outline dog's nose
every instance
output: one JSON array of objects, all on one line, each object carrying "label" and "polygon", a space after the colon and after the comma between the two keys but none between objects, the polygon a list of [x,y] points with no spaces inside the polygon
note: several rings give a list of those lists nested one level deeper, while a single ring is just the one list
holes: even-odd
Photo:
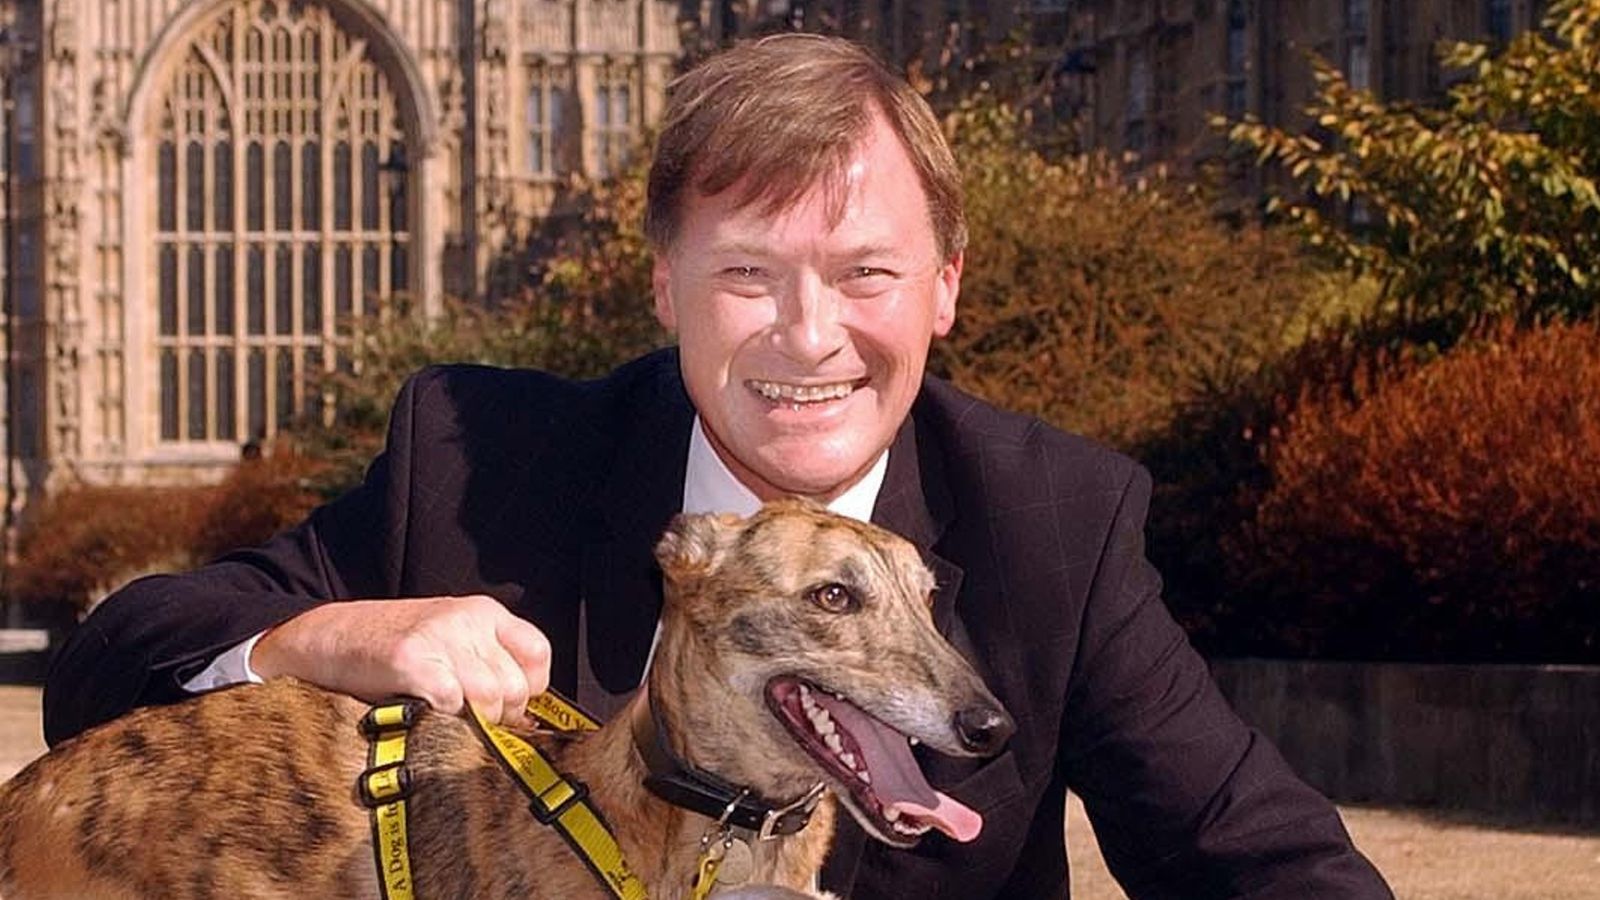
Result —
[{"label": "dog's nose", "polygon": [[987,755],[997,752],[1015,732],[1015,725],[1010,716],[995,707],[979,706],[959,710],[955,717],[955,726],[962,745],[971,752]]}]

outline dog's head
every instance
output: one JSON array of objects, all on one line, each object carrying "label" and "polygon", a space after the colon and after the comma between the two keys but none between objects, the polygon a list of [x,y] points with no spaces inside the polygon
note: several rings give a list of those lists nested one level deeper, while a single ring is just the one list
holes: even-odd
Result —
[{"label": "dog's head", "polygon": [[934,579],[911,544],[883,529],[830,513],[812,502],[793,500],[770,503],[749,519],[706,515],[677,517],[656,549],[668,595],[662,640],[651,677],[651,692],[681,691],[681,709],[665,711],[671,743],[689,762],[773,797],[794,796],[821,777],[869,833],[892,845],[910,845],[932,827],[962,841],[974,838],[983,824],[978,814],[929,786],[916,764],[907,739],[951,755],[988,755],[998,751],[1015,729],[1012,720],[968,663],[938,634],[929,615]]}]

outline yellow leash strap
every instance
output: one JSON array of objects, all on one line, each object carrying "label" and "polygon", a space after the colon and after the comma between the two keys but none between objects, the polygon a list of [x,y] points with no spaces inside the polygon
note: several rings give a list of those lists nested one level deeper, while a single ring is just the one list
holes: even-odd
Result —
[{"label": "yellow leash strap", "polygon": [[553,689],[549,689],[544,693],[531,697],[528,701],[526,709],[529,715],[560,732],[572,733],[598,730],[600,723],[574,703]]},{"label": "yellow leash strap", "polygon": [[490,723],[469,703],[469,720],[490,751],[515,778],[530,799],[530,809],[536,820],[557,830],[600,881],[619,900],[648,900],[644,885],[628,865],[617,842],[598,812],[588,800],[588,789],[582,782],[565,778],[538,749],[510,732]]},{"label": "yellow leash strap", "polygon": [[407,799],[411,792],[410,772],[405,765],[406,739],[410,729],[424,705],[421,700],[401,699],[372,707],[361,721],[361,729],[369,740],[368,768],[358,779],[358,792],[362,801],[371,811],[372,835],[380,886],[384,900],[414,900],[413,887],[407,840]]}]

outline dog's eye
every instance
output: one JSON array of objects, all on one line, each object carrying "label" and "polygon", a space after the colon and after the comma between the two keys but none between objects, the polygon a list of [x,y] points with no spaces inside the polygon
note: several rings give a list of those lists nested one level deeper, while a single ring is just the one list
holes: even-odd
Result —
[{"label": "dog's eye", "polygon": [[837,583],[829,583],[813,588],[809,593],[808,598],[820,608],[831,613],[844,613],[856,611],[860,606],[858,598],[846,587]]}]

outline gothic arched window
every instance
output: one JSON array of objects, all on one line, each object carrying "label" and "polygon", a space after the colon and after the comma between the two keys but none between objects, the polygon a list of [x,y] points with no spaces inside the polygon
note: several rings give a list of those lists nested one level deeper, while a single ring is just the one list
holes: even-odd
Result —
[{"label": "gothic arched window", "polygon": [[636,137],[637,97],[634,84],[638,73],[631,68],[623,65],[603,66],[598,72],[593,105],[594,115],[594,141],[595,173],[604,179],[620,175],[628,166]]},{"label": "gothic arched window", "polygon": [[349,339],[351,315],[375,311],[378,298],[406,290],[411,281],[405,169],[383,176],[408,155],[393,90],[363,38],[344,29],[327,8],[313,3],[243,0],[207,26],[176,67],[160,106],[155,159],[156,347],[160,439],[169,442],[238,441],[271,435],[294,417],[316,408],[306,388],[312,376],[336,366]]}]

